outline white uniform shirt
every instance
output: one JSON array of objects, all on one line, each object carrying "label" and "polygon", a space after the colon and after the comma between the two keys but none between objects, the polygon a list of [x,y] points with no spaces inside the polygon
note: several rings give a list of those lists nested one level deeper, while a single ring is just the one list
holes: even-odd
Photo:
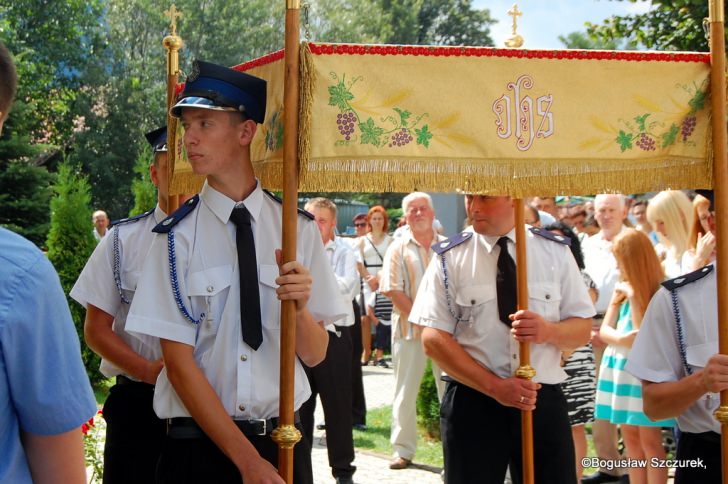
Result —
[{"label": "white uniform shirt", "polygon": [[[497,261],[500,251],[496,241],[501,237],[489,237],[475,233],[471,239],[445,252],[449,297],[445,291],[445,279],[442,266],[442,256],[436,255],[429,264],[410,314],[410,321],[419,325],[438,329],[452,334],[457,342],[478,362],[501,378],[512,377],[519,366],[519,343],[510,335],[510,328],[499,319],[496,285]],[[588,318],[594,316],[594,309],[582,277],[571,253],[567,246],[527,232],[527,248],[529,309],[540,314],[548,321],[556,322],[573,317]],[[555,385],[567,377],[560,364],[561,351],[551,344],[531,344],[531,365],[536,371],[535,381]],[[509,251],[515,262],[515,243],[509,243]],[[514,242],[516,232],[512,230],[507,236]],[[449,298],[455,316],[448,309]]]},{"label": "white uniform shirt", "polygon": [[[70,296],[86,308],[89,303],[114,317],[112,329],[134,352],[149,360],[156,360],[162,357],[158,338],[146,335],[131,335],[125,329],[130,304],[122,301],[114,276],[114,239],[118,232],[119,270],[121,290],[127,301],[133,301],[138,281],[149,249],[154,238],[153,228],[167,216],[157,205],[152,215],[133,222],[122,223],[111,228],[96,247],[71,291]],[[122,370],[107,360],[102,358],[100,368],[101,373],[108,377],[124,374]]]},{"label": "white uniform shirt", "polygon": [[[347,309],[346,314],[346,318],[337,322],[338,326],[353,326],[355,322],[352,301],[359,292],[359,275],[357,269],[355,253],[347,243],[340,237],[336,237],[327,243],[324,247],[334,273],[341,297],[342,303]],[[334,327],[327,327],[330,331],[334,331]]]},{"label": "white uniform shirt", "polygon": [[[242,341],[240,321],[239,275],[235,237],[235,226],[229,219],[236,202],[204,183],[197,207],[173,228],[179,290],[182,301],[194,320],[204,313],[204,320],[199,324],[193,324],[183,316],[174,298],[171,284],[167,234],[159,234],[154,239],[127,322],[128,330],[194,346],[194,358],[218,396],[229,416],[241,419],[278,417],[280,340],[280,304],[276,294],[278,270],[274,249],[281,247],[282,206],[263,192],[259,185],[243,202],[250,213],[256,249],[263,341],[256,352]],[[313,283],[308,309],[316,320],[331,323],[347,315],[340,299],[330,296],[339,293],[330,265],[325,255],[319,231],[312,221],[299,217],[298,222],[297,260],[310,270]],[[190,415],[171,385],[165,369],[158,376],[153,406],[160,419]],[[300,361],[295,359],[294,409],[298,409],[310,396],[310,388]]]},{"label": "white uniform shirt", "polygon": [[[604,239],[601,231],[585,240],[582,245],[582,249],[584,257],[585,270],[597,286],[599,293],[595,306],[598,313],[605,314],[612,296],[615,285],[619,278],[619,273],[616,261],[612,252],[612,242]],[[624,225],[621,230],[624,230]]]},{"label": "white uniform shirt", "polygon": [[[635,341],[630,352],[625,369],[639,379],[657,383],[677,381],[687,376],[680,354],[671,291],[661,288],[653,297],[647,309]],[[718,327],[716,285],[716,270],[696,281],[676,289],[684,337],[687,362],[694,372],[703,369],[710,358],[718,352]],[[713,393],[704,395],[677,418],[679,428],[686,432],[700,433],[708,431],[720,432],[720,423],[712,416],[719,405],[719,394]]]}]

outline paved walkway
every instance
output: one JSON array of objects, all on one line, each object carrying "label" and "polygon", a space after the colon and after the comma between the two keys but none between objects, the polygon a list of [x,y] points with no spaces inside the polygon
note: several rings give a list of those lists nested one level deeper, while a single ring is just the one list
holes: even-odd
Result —
[{"label": "paved walkway", "polygon": [[[440,475],[440,470],[426,466],[418,467],[416,463],[405,470],[390,470],[388,466],[391,457],[357,449],[354,464],[357,468],[354,478],[355,483],[362,484],[386,483],[399,484],[443,484]],[[392,404],[394,390],[393,370],[376,367],[368,366],[363,368],[363,377],[368,410]],[[312,455],[314,478],[315,484],[331,484],[335,482],[330,470],[325,443],[324,431],[314,430],[314,443]],[[319,400],[317,404],[315,422],[320,422],[324,420],[322,407]]]}]

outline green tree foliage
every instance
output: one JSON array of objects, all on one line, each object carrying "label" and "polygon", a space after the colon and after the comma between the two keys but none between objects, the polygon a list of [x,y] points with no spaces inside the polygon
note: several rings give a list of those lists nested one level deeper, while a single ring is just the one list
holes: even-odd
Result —
[{"label": "green tree foliage", "polygon": [[435,380],[432,371],[432,362],[428,359],[426,368],[418,394],[416,404],[418,420],[419,424],[430,438],[440,440],[440,405],[437,394],[437,390]]},{"label": "green tree foliage", "polygon": [[45,168],[36,166],[33,160],[42,160],[45,147],[31,144],[28,134],[18,131],[16,124],[24,118],[21,114],[27,107],[26,103],[18,102],[15,106],[15,115],[6,122],[3,131],[3,136],[0,140],[0,225],[21,234],[40,247],[44,245],[48,231],[50,218],[48,209],[51,196],[51,184],[54,178]]},{"label": "green tree foliage", "polygon": [[13,54],[19,79],[18,91],[15,104],[6,122],[0,142],[0,223],[26,236],[37,244],[42,246],[48,230],[51,175],[46,168],[72,148],[75,139],[74,132],[83,121],[77,108],[79,96],[87,82],[89,71],[95,68],[95,54],[103,48],[99,24],[101,0],[68,0],[51,4],[43,0],[15,0],[0,3],[0,39]]},{"label": "green tree foliage", "polygon": [[157,202],[157,190],[152,182],[149,169],[150,161],[154,155],[149,145],[145,144],[138,157],[134,167],[134,172],[136,176],[132,183],[132,191],[134,195],[134,206],[129,213],[129,216],[135,216],[146,212],[154,208]]},{"label": "green tree foliage", "polygon": [[567,49],[578,49],[591,50],[595,49],[604,50],[624,50],[616,40],[605,40],[598,38],[593,38],[582,32],[573,32],[565,36],[559,36],[558,39]]},{"label": "green tree foliage", "polygon": [[472,0],[381,0],[382,9],[391,21],[391,33],[382,39],[385,43],[406,44],[464,45],[483,46],[493,46],[493,41],[490,35],[490,26],[495,23],[488,9],[477,10],[472,7]]},{"label": "green tree foliage", "polygon": [[[96,245],[92,232],[90,200],[90,189],[87,179],[82,176],[68,163],[62,163],[59,168],[57,182],[54,187],[55,195],[51,201],[51,226],[47,241],[49,259],[53,264],[59,275],[64,292],[69,293]],[[92,385],[96,385],[105,378],[99,371],[100,358],[84,343],[83,328],[86,310],[67,295],[72,316],[81,342],[82,358]]]},{"label": "green tree foliage", "polygon": [[[708,15],[708,2],[704,0],[651,0],[651,9],[648,13],[622,16],[614,16],[606,20],[601,24],[587,24],[587,30],[590,36],[605,41],[618,41],[625,40],[632,47],[642,45],[650,49],[680,51],[708,51],[708,45],[702,25],[704,20]],[[628,0],[632,3],[644,2],[647,0]]]},{"label": "green tree foliage", "polygon": [[304,30],[309,29],[312,41],[327,42],[358,43],[376,43],[392,36],[392,25],[389,17],[382,9],[381,0],[315,0],[310,2],[311,8],[309,13],[304,13],[302,22]]}]

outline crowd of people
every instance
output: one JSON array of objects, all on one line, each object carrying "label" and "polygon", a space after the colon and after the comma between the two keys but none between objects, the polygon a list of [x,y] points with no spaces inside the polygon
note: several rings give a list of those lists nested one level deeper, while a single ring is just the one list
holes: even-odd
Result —
[{"label": "crowd of people", "polygon": [[[464,195],[467,218],[462,231],[448,238],[439,233],[431,196],[417,191],[402,199],[402,224],[392,236],[386,209],[377,205],[352,220],[358,236],[347,240],[336,233],[338,209],[330,199],[312,198],[298,216],[296,260],[284,261],[280,249],[282,213],[280,200],[262,188],[253,171],[249,147],[266,110],[266,81],[210,63],[198,62],[171,112],[184,126],[184,143],[194,172],[207,178],[201,191],[168,214],[166,126],[146,134],[153,151],[149,174],[158,188],[158,205],[150,212],[109,225],[104,212],[93,214],[98,244],[70,295],[86,308],[84,335],[87,345],[102,357],[101,373],[116,380],[104,405],[107,430],[104,453],[104,482],[283,482],[277,472],[277,447],[270,434],[278,425],[281,301],[292,301],[295,312],[295,426],[303,435],[294,452],[293,482],[313,483],[311,448],[317,395],[323,404],[330,470],[337,483],[353,483],[355,473],[352,429],[367,430],[362,365],[388,366],[385,354],[390,351],[394,382],[391,435],[393,471],[410,466],[416,455],[416,399],[429,357],[439,396],[446,483],[502,483],[509,471],[513,482],[521,482],[521,410],[533,411],[535,478],[537,483],[667,482],[667,464],[661,429],[678,427],[675,483],[720,482],[720,427],[711,414],[719,404],[717,393],[728,388],[728,356],[718,355],[715,267],[715,218],[711,193],[667,191],[645,198],[602,193],[592,198],[535,198],[526,202],[529,309],[517,309],[514,200],[506,196]],[[3,367],[0,377],[0,446],[9,458],[0,462],[0,482],[57,481],[84,482],[80,426],[96,409],[81,363],[79,345],[56,274],[40,252],[18,236],[0,228],[0,345]],[[15,92],[15,75],[8,52],[0,44],[0,130]],[[519,343],[531,343],[532,380],[513,376],[520,365]],[[585,425],[591,423],[597,465],[587,465]],[[596,474],[582,477],[583,467],[598,467]],[[618,433],[623,440],[625,456],[618,449]]]}]

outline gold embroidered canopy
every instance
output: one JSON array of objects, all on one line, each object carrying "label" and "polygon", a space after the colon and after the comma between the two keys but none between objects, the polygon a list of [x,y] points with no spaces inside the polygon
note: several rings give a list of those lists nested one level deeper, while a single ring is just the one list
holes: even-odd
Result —
[{"label": "gold embroidered canopy", "polygon": [[[496,49],[492,48],[330,44],[310,43],[301,46],[301,103],[299,145],[301,191],[467,191],[518,196],[595,193],[604,191],[645,192],[671,188],[712,187],[712,174],[708,96],[710,69],[709,54],[609,51]],[[235,67],[268,80],[268,105],[265,124],[259,128],[252,149],[255,171],[265,187],[278,190],[282,185],[283,95],[283,50]],[[183,160],[177,163],[172,188],[174,192],[193,191],[202,184]]]}]

